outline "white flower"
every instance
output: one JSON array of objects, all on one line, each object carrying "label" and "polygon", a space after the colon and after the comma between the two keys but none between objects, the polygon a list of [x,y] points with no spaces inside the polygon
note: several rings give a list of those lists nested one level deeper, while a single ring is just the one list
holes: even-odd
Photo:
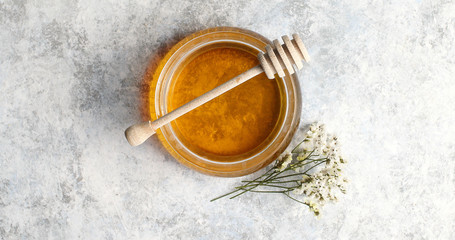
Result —
[{"label": "white flower", "polygon": [[316,201],[313,200],[309,198],[308,197],[305,201],[305,204],[307,204],[310,210],[317,216],[321,215],[320,214],[320,208]]},{"label": "white flower", "polygon": [[327,138],[327,145],[330,145],[328,146],[333,147],[337,145],[338,144],[338,140],[337,136],[333,135],[328,135]]},{"label": "white flower", "polygon": [[291,154],[288,153],[283,156],[282,161],[279,167],[278,168],[279,171],[282,171],[287,168],[287,167],[292,161],[292,154]]},{"label": "white flower", "polygon": [[323,168],[309,176],[304,176],[301,182],[301,186],[295,189],[293,193],[298,194],[305,194],[308,200],[306,202],[310,209],[315,215],[319,215],[320,211],[320,207],[324,206],[326,202],[331,201],[337,201],[337,192],[345,193],[345,187],[346,179],[342,175],[341,164],[340,159],[341,159],[334,149],[330,149],[330,153],[329,156],[324,156],[328,159],[325,166]]},{"label": "white flower", "polygon": [[314,123],[310,125],[310,130],[311,132],[315,132],[318,128],[318,124],[316,123]]},{"label": "white flower", "polygon": [[[299,173],[311,168],[317,164],[324,164],[314,168],[309,174],[305,173],[300,181],[299,185],[294,188],[292,193],[296,195],[305,195],[304,203],[308,205],[309,208],[315,215],[320,216],[320,210],[328,201],[336,201],[338,193],[346,193],[345,185],[348,181],[343,176],[342,166],[347,162],[341,155],[339,148],[338,138],[333,135],[328,135],[324,124],[314,123],[309,126],[311,128],[306,132],[305,137],[301,144],[297,148],[296,164],[299,165],[292,168]],[[282,171],[286,169],[292,161],[292,154],[286,154],[281,159],[281,163],[277,166],[278,171]],[[309,164],[305,164],[307,160]]]},{"label": "white flower", "polygon": [[292,192],[292,193],[296,195],[300,195],[304,193],[303,192],[304,190],[300,187],[295,188]]}]

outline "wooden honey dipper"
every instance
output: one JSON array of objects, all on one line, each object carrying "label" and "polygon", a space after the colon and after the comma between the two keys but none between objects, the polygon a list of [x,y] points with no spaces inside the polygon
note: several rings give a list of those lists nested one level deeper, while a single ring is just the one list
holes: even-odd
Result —
[{"label": "wooden honey dipper", "polygon": [[285,69],[290,74],[294,73],[293,64],[300,70],[303,66],[303,61],[309,62],[310,58],[306,49],[301,39],[297,34],[293,34],[292,40],[287,36],[282,36],[284,44],[280,44],[278,40],[273,40],[273,46],[267,45],[265,49],[266,53],[259,52],[258,57],[260,64],[252,68],[224,83],[163,116],[155,121],[148,121],[136,124],[131,126],[125,130],[125,135],[130,145],[135,146],[142,144],[147,139],[155,133],[157,129],[163,126],[196,108],[230,90],[252,78],[264,72],[269,79],[274,79],[276,73],[280,77],[285,77]]}]

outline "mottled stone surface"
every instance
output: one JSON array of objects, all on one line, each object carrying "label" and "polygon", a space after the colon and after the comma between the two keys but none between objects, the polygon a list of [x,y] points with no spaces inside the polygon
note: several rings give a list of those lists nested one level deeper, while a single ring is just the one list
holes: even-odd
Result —
[{"label": "mottled stone surface", "polygon": [[[455,3],[451,1],[343,1],[181,1],[7,1],[0,1],[0,239],[249,239],[455,239]],[[258,32],[272,39],[296,32],[301,34],[314,61],[299,74],[303,93],[302,124],[318,120],[326,123],[329,129],[340,136],[345,154],[350,161],[347,172],[351,181],[348,192],[340,202],[325,207],[321,220],[316,220],[306,208],[280,195],[245,195],[241,198],[210,203],[210,199],[231,189],[241,180],[205,176],[178,164],[163,148],[155,137],[140,147],[132,148],[125,141],[123,131],[127,126],[140,120],[141,89],[145,88],[142,77],[148,62],[187,34],[203,29],[222,25],[244,27]]]}]

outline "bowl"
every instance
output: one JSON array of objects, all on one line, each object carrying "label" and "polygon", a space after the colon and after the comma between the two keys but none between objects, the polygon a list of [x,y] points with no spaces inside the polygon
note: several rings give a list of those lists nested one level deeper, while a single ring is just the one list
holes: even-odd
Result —
[{"label": "bowl", "polygon": [[[252,173],[266,166],[276,159],[288,146],[300,122],[301,108],[301,96],[297,76],[286,73],[286,77],[280,78],[276,75],[275,79],[269,80],[264,73],[215,99],[203,106],[160,128],[157,132],[157,136],[168,152],[177,160],[184,165],[205,174],[226,177],[235,177]],[[172,47],[159,63],[151,80],[149,96],[150,119],[155,120],[184,103],[182,99],[191,100],[191,95],[195,97],[259,63],[256,57],[258,53],[264,51],[266,45],[271,44],[270,40],[254,32],[245,29],[230,27],[218,27],[208,29],[189,35]],[[194,78],[190,73],[195,74],[212,69],[218,69],[211,82],[208,78],[202,83],[203,78]],[[239,58],[250,59],[245,62],[239,61],[226,62],[226,54],[237,54]],[[274,94],[265,95],[260,92],[262,88]],[[235,68],[229,68],[230,62]],[[211,54],[213,59],[206,58]],[[263,116],[273,116],[267,119]],[[266,115],[271,111],[275,113]],[[242,112],[241,107],[245,108]]]}]

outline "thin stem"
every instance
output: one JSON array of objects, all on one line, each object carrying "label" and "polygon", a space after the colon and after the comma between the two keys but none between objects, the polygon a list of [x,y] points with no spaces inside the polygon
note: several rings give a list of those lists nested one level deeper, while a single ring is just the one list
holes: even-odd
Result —
[{"label": "thin stem", "polygon": [[318,161],[323,160],[327,160],[327,158],[311,159],[308,159],[310,158],[304,160],[302,161],[309,160],[313,160]]},{"label": "thin stem", "polygon": [[244,191],[229,198],[230,199],[232,199],[241,195],[249,191],[252,191],[250,190],[255,188],[256,187],[251,187],[253,188],[247,189],[246,190],[242,188],[243,189],[238,189],[240,190],[244,190]]},{"label": "thin stem", "polygon": [[314,162],[323,161],[325,162],[327,158],[323,158],[321,159],[317,159],[305,162],[304,162],[305,160],[301,162],[296,163],[290,166],[295,167],[301,167],[309,164]]},{"label": "thin stem", "polygon": [[275,191],[267,191],[255,190],[251,190],[251,192],[262,193],[286,193],[291,191],[291,190]]},{"label": "thin stem", "polygon": [[312,169],[321,164],[325,162],[320,162],[316,164],[311,167],[302,173],[304,173],[305,174]]},{"label": "thin stem", "polygon": [[268,183],[274,184],[289,183],[295,183],[300,184],[300,180],[291,180],[287,181],[272,181]]},{"label": "thin stem", "polygon": [[255,179],[256,180],[257,180],[268,174],[270,171],[274,170],[274,167],[273,167],[268,170],[263,174]]},{"label": "thin stem", "polygon": [[[232,199],[241,195],[257,187],[257,185],[252,187],[249,189],[244,189],[250,185],[250,184],[243,185],[244,188],[242,188],[244,191],[229,198]],[[265,173],[259,177],[253,180],[255,181],[267,175],[270,171],[275,169],[276,168],[272,168],[270,169]],[[276,173],[271,173],[269,176],[259,182],[260,183],[262,183],[268,179],[274,174]]]},{"label": "thin stem", "polygon": [[[295,182],[299,182],[299,180],[291,180],[287,181],[270,181],[266,183],[284,183]],[[256,183],[260,183],[257,181],[243,181],[241,182]],[[309,174],[304,174],[307,175]]]},{"label": "thin stem", "polygon": [[[310,176],[307,174],[306,174],[308,171],[321,164],[325,162],[324,161],[320,161],[320,162],[314,165],[304,172],[303,173],[299,173],[291,174],[283,176],[278,177],[280,174],[291,169],[285,169],[284,171],[275,173],[276,174],[271,174],[270,176],[263,180],[259,181],[259,182],[254,180],[249,183],[243,186],[245,186],[246,187],[251,186],[253,187],[249,189],[245,189],[244,187],[241,188],[246,190],[244,190],[244,192],[238,194],[232,197],[233,198],[234,198],[248,191],[250,191],[255,188],[261,185],[265,185],[262,183],[267,182],[265,181],[269,182],[269,183],[273,181],[273,183],[280,183],[273,180],[280,179],[289,177],[293,176],[304,175]],[[308,164],[312,162],[318,161],[320,160],[314,160],[310,162],[308,162],[305,164],[304,165]],[[253,182],[257,182],[257,184],[252,185]],[[270,179],[271,181],[266,181]]]},{"label": "thin stem", "polygon": [[209,201],[212,202],[219,199],[234,193],[240,191],[240,189],[236,189],[238,190],[235,190],[226,194],[222,195],[211,200]]},{"label": "thin stem", "polygon": [[282,193],[291,199],[302,204],[309,206],[307,203],[301,201],[294,198],[289,195],[289,193]]},{"label": "thin stem", "polygon": [[[247,187],[252,185],[248,183],[248,184],[241,186],[243,187],[241,188],[245,190],[244,191],[229,198],[232,199],[241,195],[249,191],[254,192],[253,189],[254,189],[270,179],[272,179],[276,176],[277,176],[286,171],[291,169],[288,169],[281,172],[275,172],[268,175],[270,176],[268,176],[262,180],[257,183],[259,184],[256,184],[250,188],[249,189],[245,189]],[[264,174],[260,177],[255,179],[254,181],[255,181],[266,175],[267,174]],[[274,168],[273,168],[268,171],[268,172],[273,169],[276,169]]]},{"label": "thin stem", "polygon": [[[232,194],[241,190],[242,189],[239,189],[232,191],[228,193],[215,198],[209,201],[212,202],[219,199]],[[273,167],[272,167],[263,174],[252,181],[255,181],[261,178],[274,169]]]},{"label": "thin stem", "polygon": [[298,153],[294,151],[296,151],[296,149],[307,139],[302,140],[300,143],[299,142],[296,146],[296,148],[295,146],[291,152],[292,153]]},{"label": "thin stem", "polygon": [[290,174],[288,175],[275,178],[273,180],[285,178],[293,176],[301,175],[304,173],[297,173],[295,174]]},{"label": "thin stem", "polygon": [[[306,139],[305,137],[305,139],[301,141],[301,142],[296,145],[296,147],[295,146],[291,152],[292,153],[299,153],[295,151],[298,149],[296,148],[301,147],[300,146]],[[311,155],[315,150],[314,148],[313,151],[311,151],[309,155]]]},{"label": "thin stem", "polygon": [[[293,189],[294,187],[283,186],[270,184],[264,183],[261,184],[262,183],[256,184],[252,185],[253,186],[258,186],[273,187],[280,188]],[[235,187],[241,189],[245,188],[241,186],[239,186],[241,187]]]}]

